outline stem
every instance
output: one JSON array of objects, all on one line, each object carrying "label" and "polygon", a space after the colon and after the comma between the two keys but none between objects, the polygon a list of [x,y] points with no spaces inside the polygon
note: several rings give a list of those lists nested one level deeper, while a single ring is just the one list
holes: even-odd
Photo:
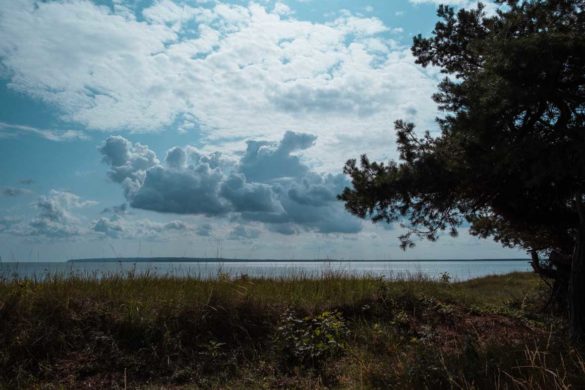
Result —
[{"label": "stem", "polygon": [[570,328],[571,338],[574,343],[581,344],[585,342],[585,214],[581,194],[577,194],[575,197],[576,210],[579,217],[575,246],[572,260],[569,287],[569,306]]}]

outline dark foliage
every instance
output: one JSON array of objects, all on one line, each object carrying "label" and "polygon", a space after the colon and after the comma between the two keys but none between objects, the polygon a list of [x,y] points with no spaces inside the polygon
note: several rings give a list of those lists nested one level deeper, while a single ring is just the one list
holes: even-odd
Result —
[{"label": "dark foliage", "polygon": [[585,258],[582,242],[585,235],[585,217],[582,212],[585,192],[585,19],[583,0],[544,0],[520,1],[500,2],[500,9],[495,16],[487,16],[481,3],[476,9],[455,11],[448,6],[440,6],[437,13],[440,18],[431,38],[415,37],[412,49],[418,64],[438,66],[446,76],[433,97],[445,115],[437,119],[441,134],[435,138],[428,133],[422,138],[416,136],[413,123],[395,122],[400,162],[375,163],[362,156],[359,166],[355,159],[348,161],[344,170],[353,179],[353,188],[346,188],[341,197],[349,211],[361,217],[390,222],[401,221],[408,231],[400,237],[403,248],[414,246],[413,237],[436,240],[445,229],[453,236],[464,222],[469,224],[471,233],[483,238],[491,237],[506,246],[525,248],[533,254],[533,268],[543,275],[554,279],[554,289],[561,301],[568,293],[574,338],[581,339],[585,336]]},{"label": "dark foliage", "polygon": [[418,278],[388,281],[376,278],[331,277],[320,279],[279,280],[244,278],[206,280],[144,277],[88,279],[70,278],[41,281],[0,281],[0,389],[117,389],[128,388],[217,389],[277,388],[284,389],[359,388],[440,389],[465,388],[489,389],[497,388],[564,389],[585,387],[585,361],[565,342],[563,322],[543,315],[535,309],[541,306],[541,281],[532,274],[517,273],[453,283]]}]

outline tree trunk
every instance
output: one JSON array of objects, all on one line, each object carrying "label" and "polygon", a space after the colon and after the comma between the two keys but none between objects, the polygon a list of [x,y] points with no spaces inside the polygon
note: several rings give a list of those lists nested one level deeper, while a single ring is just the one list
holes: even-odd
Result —
[{"label": "tree trunk", "polygon": [[585,217],[582,204],[581,199],[577,199],[577,210],[579,214],[579,226],[577,232],[576,242],[572,260],[571,272],[569,284],[569,299],[570,333],[572,341],[578,344],[585,344]]}]

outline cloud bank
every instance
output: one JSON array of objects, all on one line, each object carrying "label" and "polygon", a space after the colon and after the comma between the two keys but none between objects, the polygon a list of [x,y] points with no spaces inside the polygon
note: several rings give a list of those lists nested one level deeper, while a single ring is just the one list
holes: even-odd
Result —
[{"label": "cloud bank", "polygon": [[[296,153],[312,148],[317,138],[313,135],[288,131],[279,142],[257,141],[248,141],[246,149],[237,160],[227,158],[218,153],[205,154],[191,146],[170,148],[163,163],[147,146],[131,142],[120,136],[109,137],[99,149],[104,161],[109,167],[108,175],[111,180],[121,185],[128,202],[133,208],[168,213],[214,217],[225,217],[243,223],[261,223],[271,231],[283,234],[293,234],[303,231],[313,231],[323,233],[355,233],[361,231],[362,226],[360,221],[346,212],[336,196],[349,183],[343,175],[322,174],[314,172]],[[254,235],[254,231],[243,227],[234,230],[230,236],[250,238]],[[209,234],[203,229],[203,235]]]},{"label": "cloud bank", "polygon": [[195,231],[194,227],[182,221],[175,220],[165,223],[156,222],[148,219],[138,219],[132,220],[118,214],[114,214],[109,217],[102,217],[94,221],[91,231],[98,233],[100,238],[127,239],[145,238],[153,240],[169,236],[175,234],[183,234]]},{"label": "cloud bank", "polygon": [[80,220],[73,214],[73,210],[95,205],[96,202],[82,199],[78,196],[70,192],[63,191],[51,190],[47,195],[43,195],[39,197],[34,205],[37,212],[36,216],[27,223],[21,223],[10,226],[7,232],[18,235],[30,237],[59,238],[58,239],[75,237],[87,233],[87,229],[82,225]]},{"label": "cloud bank", "polygon": [[[388,26],[376,17],[340,12],[325,22],[318,23],[296,19],[293,12],[283,5],[271,8],[252,2],[247,5],[193,2],[189,4],[167,0],[154,1],[144,8],[114,4],[110,7],[87,1],[0,0],[0,69],[10,88],[51,105],[57,109],[62,119],[95,130],[149,132],[172,128],[182,131],[199,131],[213,144],[246,137],[276,141],[285,129],[301,129],[320,136],[320,146],[307,155],[310,159],[318,157],[332,171],[353,154],[357,144],[365,151],[385,156],[393,150],[392,122],[397,118],[414,119],[421,125],[432,124],[437,108],[430,98],[436,86],[435,71],[415,66],[409,47],[400,46],[393,34],[399,33],[398,26]],[[44,136],[59,139],[73,139],[84,134],[44,132]],[[35,131],[21,127],[20,131]]]},{"label": "cloud bank", "polygon": [[192,233],[201,236],[209,236],[212,230],[211,225],[203,224],[197,227],[180,220],[171,220],[167,222],[161,222],[153,221],[147,218],[137,218],[129,214],[126,204],[104,209],[98,219],[90,221],[80,215],[81,210],[97,204],[97,202],[83,199],[77,195],[66,191],[51,190],[45,195],[40,195],[33,205],[36,214],[30,218],[26,219],[9,216],[0,216],[0,233],[4,233],[44,241],[54,242],[60,240],[87,239],[101,239],[105,238],[116,239],[141,239],[160,240],[185,236]]}]

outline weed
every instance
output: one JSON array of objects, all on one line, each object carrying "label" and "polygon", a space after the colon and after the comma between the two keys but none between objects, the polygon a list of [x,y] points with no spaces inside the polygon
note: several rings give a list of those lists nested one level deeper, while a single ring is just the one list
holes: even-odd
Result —
[{"label": "weed", "polygon": [[447,272],[442,272],[439,276],[439,281],[446,284],[450,283],[451,279],[452,279],[451,275]]},{"label": "weed", "polygon": [[528,273],[494,276],[463,282],[434,280],[415,275],[411,279],[358,277],[331,272],[318,279],[297,274],[281,279],[258,278],[220,274],[214,279],[159,277],[134,273],[125,277],[113,275],[104,277],[74,275],[43,280],[0,280],[0,388],[290,388],[335,388],[466,389],[550,389],[585,388],[585,364],[581,355],[567,344],[565,319],[538,310],[544,306],[539,278]]},{"label": "weed", "polygon": [[341,314],[336,311],[325,311],[316,316],[299,318],[294,311],[288,310],[282,315],[280,325],[277,329],[275,340],[283,352],[284,358],[290,363],[313,367],[320,367],[327,359],[341,355],[346,347],[346,340],[349,335],[349,330]]}]

